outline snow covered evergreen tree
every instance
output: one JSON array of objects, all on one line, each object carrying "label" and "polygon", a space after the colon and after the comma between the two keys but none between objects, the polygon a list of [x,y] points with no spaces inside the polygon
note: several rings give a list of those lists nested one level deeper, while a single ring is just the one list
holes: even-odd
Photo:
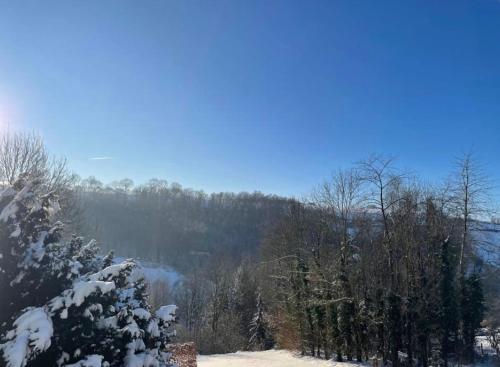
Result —
[{"label": "snow covered evergreen tree", "polygon": [[256,311],[250,326],[250,334],[251,334],[249,342],[251,347],[258,350],[267,350],[272,348],[274,343],[269,329],[269,325],[265,311],[265,306],[263,302],[261,294],[259,292],[257,299]]},{"label": "snow covered evergreen tree", "polygon": [[12,367],[37,366],[110,366],[144,367],[149,366],[169,366],[169,356],[166,346],[174,332],[171,327],[175,321],[175,306],[163,306],[154,313],[149,306],[143,276],[133,260],[129,260],[113,265],[112,254],[103,258],[98,255],[98,248],[95,242],[84,243],[82,238],[74,237],[67,243],[61,243],[62,223],[52,223],[52,217],[57,209],[57,202],[52,194],[40,195],[37,184],[22,179],[0,192],[0,290],[3,299],[0,303],[0,366]]}]

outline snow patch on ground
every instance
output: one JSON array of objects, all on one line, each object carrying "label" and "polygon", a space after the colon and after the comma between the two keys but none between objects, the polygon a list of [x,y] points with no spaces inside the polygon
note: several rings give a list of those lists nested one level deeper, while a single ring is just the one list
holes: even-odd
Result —
[{"label": "snow patch on ground", "polygon": [[218,355],[198,356],[198,367],[226,367],[230,366],[245,367],[310,367],[314,366],[319,367],[327,367],[340,366],[344,367],[357,366],[363,366],[363,364],[357,363],[338,362],[328,361],[310,357],[302,357],[289,351],[279,350],[270,350],[261,352],[239,352],[228,354]]}]

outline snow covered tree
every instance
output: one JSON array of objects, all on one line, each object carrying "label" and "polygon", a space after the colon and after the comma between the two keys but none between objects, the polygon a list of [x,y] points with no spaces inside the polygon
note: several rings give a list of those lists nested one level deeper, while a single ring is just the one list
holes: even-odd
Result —
[{"label": "snow covered tree", "polygon": [[[70,274],[62,274],[66,269],[63,263],[59,263],[59,269],[52,266],[54,254],[61,250],[57,244],[60,238],[61,223],[50,224],[50,218],[56,206],[52,195],[36,196],[33,192],[36,186],[21,179],[15,183],[13,187],[8,187],[1,192],[0,203],[2,210],[0,214],[0,290],[2,297],[0,304],[0,327],[4,325],[14,313],[36,303],[46,302],[55,292],[59,292],[70,285]],[[57,277],[62,280],[56,282]]]},{"label": "snow covered tree", "polygon": [[235,273],[232,301],[233,305],[230,306],[237,316],[239,320],[239,333],[245,337],[245,341],[249,340],[251,336],[249,326],[252,322],[254,318],[255,304],[257,289],[257,283],[250,267],[248,263],[244,263],[238,267]]},{"label": "snow covered tree", "polygon": [[270,332],[269,325],[265,311],[265,306],[263,302],[260,292],[257,297],[257,301],[256,310],[252,321],[250,325],[250,334],[251,334],[249,342],[250,346],[254,349],[261,350],[267,350],[272,348],[274,343]]},{"label": "snow covered tree", "polygon": [[112,264],[112,254],[103,258],[98,255],[98,247],[94,241],[85,244],[81,237],[74,237],[67,243],[61,243],[62,223],[53,223],[52,218],[58,207],[53,194],[40,195],[36,184],[22,179],[0,192],[0,289],[3,299],[0,303],[0,366],[12,367],[39,366],[127,366],[131,367],[150,366],[169,366],[169,356],[166,346],[174,332],[171,327],[175,321],[175,306],[164,306],[153,313],[149,305],[143,275],[132,259],[118,264]]}]

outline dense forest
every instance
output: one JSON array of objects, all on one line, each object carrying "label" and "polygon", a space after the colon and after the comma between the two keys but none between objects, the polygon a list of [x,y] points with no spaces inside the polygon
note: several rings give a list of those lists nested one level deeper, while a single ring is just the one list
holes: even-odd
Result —
[{"label": "dense forest", "polygon": [[[467,363],[476,359],[475,338],[480,330],[498,350],[500,312],[499,263],[483,256],[481,238],[476,233],[492,213],[489,180],[471,154],[456,161],[456,168],[442,184],[431,186],[397,168],[395,160],[381,156],[373,156],[357,163],[351,169],[337,171],[303,200],[253,193],[208,193],[182,188],[179,184],[157,179],[136,186],[129,178],[106,185],[93,177],[82,179],[70,173],[62,160],[51,161],[40,139],[23,135],[3,139],[0,166],[7,182],[13,182],[23,172],[31,172],[60,198],[61,216],[69,233],[74,231],[99,240],[103,255],[112,249],[119,257],[134,257],[174,268],[182,274],[182,282],[173,289],[167,283],[149,284],[149,291],[158,304],[173,300],[178,306],[177,340],[195,341],[200,353],[224,353],[239,350],[261,350],[276,347],[290,349],[321,358],[364,361],[375,357],[393,365],[445,366],[456,362]],[[27,157],[25,165],[11,173],[12,154]]]}]

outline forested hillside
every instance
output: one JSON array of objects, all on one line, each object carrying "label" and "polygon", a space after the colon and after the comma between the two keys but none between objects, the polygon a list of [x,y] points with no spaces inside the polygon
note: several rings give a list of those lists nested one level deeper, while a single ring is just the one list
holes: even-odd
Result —
[{"label": "forested hillside", "polygon": [[105,186],[94,178],[82,180],[78,186],[83,226],[88,233],[94,233],[105,249],[112,249],[122,256],[131,256],[173,266],[182,271],[189,271],[192,265],[197,265],[213,255],[224,256],[238,264],[243,258],[254,257],[266,232],[284,217],[292,200],[277,196],[258,193],[226,193],[208,194],[190,189],[183,189],[178,183],[169,184],[165,181],[154,179],[145,184],[134,187],[129,179]]}]

